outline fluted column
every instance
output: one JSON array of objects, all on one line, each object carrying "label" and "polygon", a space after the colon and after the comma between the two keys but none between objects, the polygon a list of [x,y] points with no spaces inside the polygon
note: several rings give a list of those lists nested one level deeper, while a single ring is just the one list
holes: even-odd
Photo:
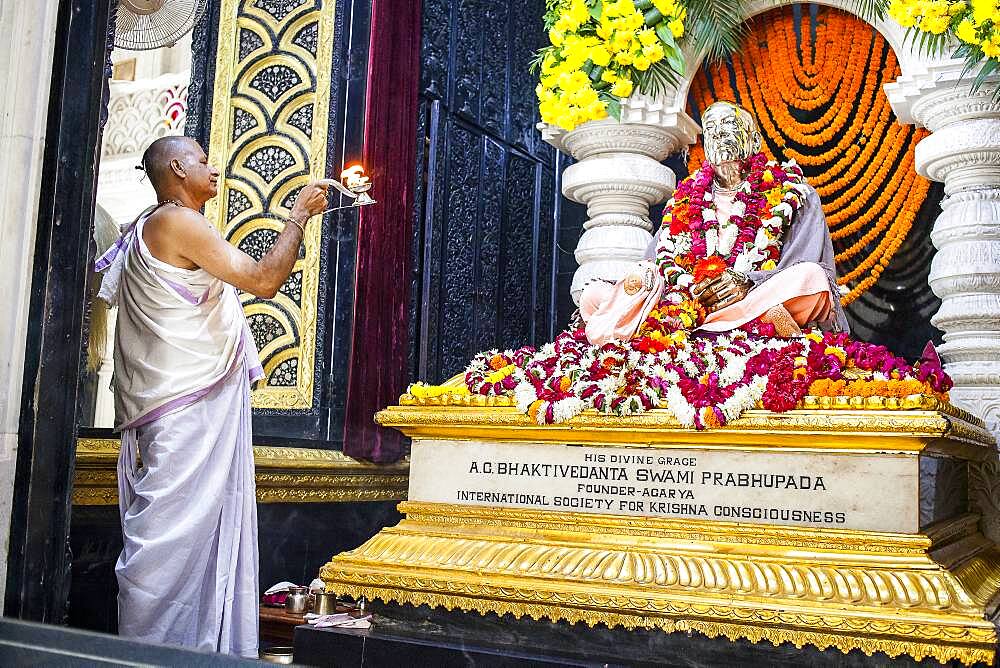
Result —
[{"label": "fluted column", "polygon": [[562,191],[567,198],[587,205],[588,218],[574,254],[580,266],[573,277],[571,292],[577,304],[584,285],[596,278],[615,280],[622,278],[634,262],[641,259],[655,228],[650,218],[649,206],[665,201],[676,185],[674,173],[659,162],[670,154],[694,142],[699,128],[684,112],[672,108],[672,103],[637,95],[623,103],[621,121],[608,119],[586,123],[567,133],[548,126],[543,127],[543,139],[572,156],[578,161],[563,172]]},{"label": "fluted column", "polygon": [[107,332],[105,342],[104,352],[97,375],[94,420],[93,427],[115,427],[115,419],[114,395],[111,386],[114,367],[113,353],[117,316],[117,308],[109,308],[107,315]]},{"label": "fluted column", "polygon": [[944,183],[946,196],[932,232],[932,240],[938,251],[933,260],[929,277],[930,286],[943,303],[931,322],[944,332],[944,343],[938,349],[955,384],[951,394],[952,402],[982,417],[994,434],[1000,434],[1000,105],[993,100],[995,86],[987,86],[972,95],[967,83],[955,84],[955,74],[946,72],[922,90],[911,106],[913,120],[933,132],[915,147],[916,168],[921,175]]}]

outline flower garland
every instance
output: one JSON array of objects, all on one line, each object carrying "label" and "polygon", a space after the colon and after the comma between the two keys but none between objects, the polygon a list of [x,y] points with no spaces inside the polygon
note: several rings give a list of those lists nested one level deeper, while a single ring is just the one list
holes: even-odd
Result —
[{"label": "flower garland", "polygon": [[586,121],[620,116],[620,101],[630,96],[635,89],[649,93],[683,70],[683,56],[677,42],[684,34],[685,7],[675,0],[555,0],[544,18],[550,44],[538,52],[535,63],[540,70],[540,80],[536,89],[542,121],[569,130]]},{"label": "flower garland", "polygon": [[[881,85],[899,77],[898,60],[883,38],[869,26],[847,12],[820,7],[813,31],[806,23],[797,28],[791,8],[778,9],[757,17],[755,30],[768,40],[746,40],[729,63],[705,67],[693,81],[689,98],[692,109],[703,109],[715,99],[732,99],[746,106],[757,118],[768,155],[796,161],[819,194],[835,246],[840,284],[850,288],[841,303],[849,304],[876,284],[905,241],[928,195],[930,183],[914,173],[913,150],[927,132],[896,123]],[[704,153],[699,146],[691,151],[689,165],[692,170],[700,166]]]},{"label": "flower garland", "polygon": [[[507,395],[538,424],[561,423],[588,409],[621,416],[633,415],[656,408],[668,410],[683,426],[703,429],[725,425],[756,405],[779,413],[797,407],[805,396],[906,396],[923,393],[946,401],[951,382],[935,357],[911,365],[883,347],[852,340],[845,334],[811,332],[791,340],[757,336],[741,329],[718,335],[689,336],[680,331],[660,338],[642,333],[629,342],[615,341],[598,347],[589,343],[582,326],[563,331],[554,342],[537,349],[529,347],[501,352],[492,349],[475,357],[466,370],[465,383],[471,392],[486,395]],[[844,371],[867,376],[864,380],[845,378]],[[652,340],[658,341],[658,347],[649,348]],[[493,375],[504,369],[503,378]]]},{"label": "flower garland", "polygon": [[678,307],[672,315],[689,314],[677,324],[686,329],[692,329],[703,322],[704,313],[696,313],[690,290],[695,283],[721,275],[728,267],[743,273],[776,267],[784,231],[800,206],[805,187],[800,169],[793,163],[779,164],[758,153],[747,159],[747,179],[734,196],[732,216],[724,222],[719,219],[712,191],[714,168],[707,162],[680,183],[665,207],[662,226],[670,234],[661,234],[657,254],[657,263],[666,284],[665,308]]}]

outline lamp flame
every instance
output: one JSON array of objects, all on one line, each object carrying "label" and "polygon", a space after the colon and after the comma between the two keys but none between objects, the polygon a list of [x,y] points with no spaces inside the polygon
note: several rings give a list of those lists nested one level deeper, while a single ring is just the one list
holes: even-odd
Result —
[{"label": "lamp flame", "polygon": [[343,170],[340,176],[341,181],[353,192],[360,192],[369,188],[371,184],[370,178],[365,176],[364,169],[361,165],[354,165]]},{"label": "lamp flame", "polygon": [[331,186],[353,201],[348,207],[336,207],[329,209],[323,213],[342,209],[368,205],[377,203],[367,193],[372,187],[371,179],[365,175],[364,167],[358,163],[345,168],[340,175],[340,180],[328,179],[319,179],[317,183]]}]

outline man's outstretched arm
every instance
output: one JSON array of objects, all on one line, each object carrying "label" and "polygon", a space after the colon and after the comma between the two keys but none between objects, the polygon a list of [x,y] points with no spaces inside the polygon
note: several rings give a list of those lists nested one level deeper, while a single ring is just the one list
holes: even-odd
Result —
[{"label": "man's outstretched arm", "polygon": [[220,279],[260,298],[273,298],[282,284],[286,281],[298,256],[298,251],[308,219],[322,211],[326,204],[326,186],[311,184],[302,188],[288,218],[295,222],[287,222],[270,249],[257,261],[222,238],[214,227],[199,213],[190,209],[180,209],[171,226],[177,252],[188,260]]}]

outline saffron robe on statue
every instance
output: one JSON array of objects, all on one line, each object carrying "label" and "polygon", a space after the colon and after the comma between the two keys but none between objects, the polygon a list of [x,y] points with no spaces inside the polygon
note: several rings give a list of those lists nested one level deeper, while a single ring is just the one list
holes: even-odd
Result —
[{"label": "saffron robe on statue", "polygon": [[148,210],[96,264],[97,271],[106,271],[100,297],[119,307],[113,359],[116,419],[122,442],[118,466],[119,502],[125,546],[115,568],[119,584],[119,634],[134,639],[256,657],[258,650],[258,556],[255,488],[251,430],[250,384],[264,375],[235,289],[201,269],[185,270],[153,258],[141,237]]},{"label": "saffron robe on statue", "polygon": [[[849,331],[849,326],[839,298],[833,247],[819,197],[814,189],[807,187],[802,204],[785,233],[776,269],[748,272],[753,287],[744,299],[709,315],[699,329],[718,332],[732,330],[778,307],[783,307],[798,326],[813,323],[824,329]],[[624,340],[632,338],[651,310],[657,305],[664,283],[658,273],[653,284],[632,295],[625,293],[623,280],[613,284],[597,281],[587,285],[581,297],[580,312],[585,323],[588,339],[592,344],[601,345],[615,339]],[[733,198],[715,194],[717,213],[720,220],[729,220]],[[645,256],[647,262],[654,262],[659,239],[657,234],[648,247]],[[669,229],[661,229],[660,234],[669,234]],[[783,273],[781,281],[771,280]]]}]

